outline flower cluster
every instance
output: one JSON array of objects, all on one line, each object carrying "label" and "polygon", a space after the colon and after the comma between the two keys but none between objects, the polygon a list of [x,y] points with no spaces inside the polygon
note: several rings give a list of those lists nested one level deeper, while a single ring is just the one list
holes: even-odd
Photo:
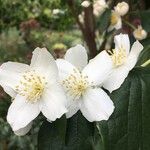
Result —
[{"label": "flower cluster", "polygon": [[12,97],[12,103],[9,108],[7,116],[7,120],[15,134],[20,135],[24,135],[31,129],[33,120],[38,116],[40,112],[51,122],[65,114],[67,118],[72,117],[79,109],[87,120],[91,122],[95,121],[108,120],[115,108],[113,102],[103,88],[111,92],[119,88],[124,81],[130,71],[136,64],[139,54],[142,51],[143,47],[137,40],[130,49],[130,43],[128,35],[125,34],[115,35],[114,41],[115,43],[115,48],[106,52],[105,49],[94,58],[88,62],[88,57],[86,49],[82,45],[78,45],[69,49],[66,53],[64,59],[59,59],[55,60],[47,50],[46,48],[37,48],[34,50],[30,65],[13,62],[7,62],[1,65],[0,70],[0,83],[6,93]]},{"label": "flower cluster", "polygon": [[[113,30],[118,30],[122,28],[123,20],[122,22],[122,17],[123,17],[127,14],[129,10],[129,4],[123,1],[121,2],[119,2],[116,6],[115,5],[111,11],[110,24],[107,30],[109,32]],[[86,0],[81,3],[81,5],[82,7],[87,8],[92,5],[93,7],[93,13],[96,18],[99,19],[99,18],[106,10],[107,9],[111,9],[109,5],[110,5],[109,2],[104,1],[106,0],[94,0],[92,4],[89,0]],[[143,28],[141,25],[141,23],[136,27],[128,22],[126,22],[125,20],[123,21],[133,29],[133,34],[134,38],[138,40],[142,40],[146,38],[147,37],[147,33]],[[84,21],[85,14],[83,10],[79,16],[78,15],[79,20],[83,25]]]}]

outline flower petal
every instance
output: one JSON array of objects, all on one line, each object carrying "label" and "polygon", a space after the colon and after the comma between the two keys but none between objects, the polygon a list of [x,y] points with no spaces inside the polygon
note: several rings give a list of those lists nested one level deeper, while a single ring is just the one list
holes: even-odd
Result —
[{"label": "flower petal", "polygon": [[0,69],[0,83],[3,88],[4,85],[4,89],[6,87],[12,88],[14,90],[16,85],[18,84],[21,78],[21,75],[18,73],[3,69]]},{"label": "flower petal", "polygon": [[67,50],[66,54],[65,55],[65,60],[66,60],[76,67],[80,70],[81,70],[86,66],[88,62],[88,58],[86,49],[81,45],[77,45],[77,46],[71,48]]},{"label": "flower petal", "polygon": [[3,63],[0,67],[0,83],[3,88],[4,88],[5,92],[9,94],[9,95],[13,97],[13,95],[16,95],[15,91],[13,90],[15,86],[16,86],[19,81],[20,77],[21,77],[20,74],[28,70],[29,70],[30,67],[28,65],[20,63],[12,62],[5,62],[7,63]]},{"label": "flower petal", "polygon": [[89,63],[83,70],[83,74],[87,75],[90,81],[95,83],[93,84],[96,85],[102,84],[102,83],[107,77],[111,71],[113,66],[111,58],[107,53],[106,51],[102,51],[101,53],[97,55],[94,59],[92,59]]},{"label": "flower petal", "polygon": [[128,66],[129,70],[131,70],[135,65],[137,63],[138,57],[140,53],[143,49],[143,45],[138,41],[134,42],[134,44],[132,46],[129,56],[128,56],[126,65]]},{"label": "flower petal", "polygon": [[30,130],[32,126],[32,122],[30,123],[25,127],[15,131],[13,132],[18,136],[22,136],[28,133]]},{"label": "flower petal", "polygon": [[33,51],[33,55],[31,60],[31,64],[30,66],[37,71],[41,73],[46,75],[47,78],[56,78],[58,75],[58,69],[54,59],[50,53],[48,52],[46,48],[37,48]]},{"label": "flower petal", "polygon": [[120,49],[121,47],[125,48],[127,55],[129,54],[130,47],[130,43],[129,38],[127,34],[121,34],[117,35],[114,37],[115,47],[116,50]]},{"label": "flower petal", "polygon": [[67,107],[68,111],[66,114],[66,117],[69,118],[73,116],[80,108],[79,107],[80,103],[80,99],[76,100],[72,99],[68,99],[67,103]]},{"label": "flower petal", "polygon": [[7,120],[8,122],[11,126],[14,131],[20,130],[20,129],[25,127],[33,120],[37,117],[40,112],[39,107],[39,103],[31,103],[27,101],[26,101],[25,97],[18,95],[17,95],[15,99],[9,108],[7,116]]},{"label": "flower petal", "polygon": [[10,71],[18,73],[21,73],[29,70],[30,68],[30,66],[26,64],[14,62],[8,61],[10,62],[3,63],[0,67],[1,69]]},{"label": "flower petal", "polygon": [[108,120],[111,114],[113,113],[114,109],[114,105],[110,98],[109,97],[102,89],[98,88],[96,89],[88,89],[84,95],[83,96],[83,101],[82,99],[80,109],[83,115],[87,120],[91,122],[95,121]]},{"label": "flower petal", "polygon": [[63,59],[57,59],[56,62],[59,72],[59,77],[61,81],[65,79],[72,73],[74,69],[76,69],[72,64],[67,61]]},{"label": "flower petal", "polygon": [[14,91],[11,87],[7,86],[1,84],[1,85],[6,93],[12,97],[13,98],[15,98],[17,94],[15,91],[15,89]]},{"label": "flower petal", "polygon": [[129,70],[126,66],[121,66],[119,67],[114,69],[113,71],[107,79],[103,84],[103,87],[111,92],[119,88],[122,84],[127,76],[128,76]]},{"label": "flower petal", "polygon": [[64,114],[67,112],[66,105],[66,98],[64,92],[60,86],[56,84],[50,87],[49,88],[49,89],[45,91],[41,99],[41,108],[40,108],[44,116],[50,121],[54,121],[58,118],[59,118]]}]

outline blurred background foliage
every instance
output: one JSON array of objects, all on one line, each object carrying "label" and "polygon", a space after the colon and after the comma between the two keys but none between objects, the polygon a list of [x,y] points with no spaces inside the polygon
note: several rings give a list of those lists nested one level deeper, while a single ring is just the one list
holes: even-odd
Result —
[{"label": "blurred background foliage", "polygon": [[[85,27],[85,31],[82,31],[79,23],[78,16],[84,11],[81,5],[82,0],[25,0],[4,0],[0,2],[0,63],[2,63],[9,60],[14,61],[29,63],[32,56],[32,52],[34,48],[39,47],[46,47],[53,54],[55,58],[62,58],[67,49],[79,43],[84,44],[88,48],[89,52],[91,51],[89,43],[95,42],[95,49],[96,53],[90,54],[93,56],[97,53],[99,53],[102,49],[107,48],[108,41],[112,40],[114,35],[120,32],[127,33],[129,34],[132,41],[134,40],[130,27],[124,24],[121,30],[117,31],[113,31],[105,34],[103,31],[107,29],[110,22],[110,16],[111,10],[120,0],[110,0],[111,2],[110,8],[105,11],[99,18],[95,18],[94,25],[94,31],[95,39],[92,40],[93,37],[89,36],[91,32],[87,29],[88,25],[85,21],[83,24]],[[7,123],[6,120],[7,111],[11,101],[10,97],[4,93],[3,89],[0,89],[0,150],[33,150],[37,149],[37,134],[41,123],[43,119],[42,117],[38,117],[34,123],[32,130],[27,135],[23,137],[19,137],[15,136],[10,127]],[[128,3],[130,7],[130,11],[127,16],[124,17],[124,19],[136,26],[136,23],[140,21],[144,29],[148,32],[150,31],[150,18],[149,0],[129,0]],[[144,46],[145,50],[140,54],[143,56],[141,60],[139,60],[138,65],[140,65],[150,58],[150,39],[148,33],[148,37],[144,40],[141,41]],[[109,43],[112,45],[112,42]]]}]

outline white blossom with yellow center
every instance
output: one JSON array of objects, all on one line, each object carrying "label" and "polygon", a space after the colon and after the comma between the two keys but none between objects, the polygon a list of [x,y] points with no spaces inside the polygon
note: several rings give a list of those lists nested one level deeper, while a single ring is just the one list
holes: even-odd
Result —
[{"label": "white blossom with yellow center", "polygon": [[143,26],[138,26],[138,28],[133,31],[133,36],[134,34],[135,39],[140,40],[142,40],[146,38],[147,36],[147,32],[141,27]]},{"label": "white blossom with yellow center", "polygon": [[115,49],[111,50],[113,51],[108,51],[109,55],[110,53],[110,58],[112,59],[113,67],[112,73],[109,76],[103,83],[103,87],[110,91],[111,92],[119,88],[124,81],[127,76],[129,72],[135,65],[138,59],[138,57],[140,53],[143,49],[143,46],[138,41],[134,42],[130,51],[130,43],[129,38],[127,34],[118,34],[120,35],[116,35],[114,39],[115,45]]},{"label": "white blossom with yellow center", "polygon": [[25,64],[13,62],[8,62],[1,65],[0,70],[0,85],[4,88],[5,92],[9,94],[13,99],[12,103],[8,111],[7,118],[8,123],[10,124],[14,132],[18,135],[25,135],[30,129],[32,125],[32,121],[37,117],[40,112],[44,113],[43,114],[48,120],[53,121],[60,117],[67,112],[66,106],[66,99],[65,94],[62,88],[57,81],[58,79],[58,69],[54,59],[48,51],[44,48],[40,49],[41,48],[36,48],[33,53],[33,55],[30,66]]},{"label": "white blossom with yellow center", "polygon": [[67,115],[66,113],[67,118],[71,117],[79,110],[81,111],[83,115],[87,120],[91,122],[94,121],[107,120],[110,116],[112,113],[114,109],[114,107],[113,103],[107,94],[100,88],[102,83],[107,77],[111,71],[112,67],[112,63],[111,59],[105,50],[102,52],[93,59],[87,65],[88,61],[87,53],[84,47],[80,45],[78,45],[74,47],[69,49],[66,54],[64,59],[57,59],[56,62],[59,70],[59,74],[61,82],[63,86],[67,96],[67,106],[68,110]]},{"label": "white blossom with yellow center", "polygon": [[108,29],[108,31],[110,31],[114,29],[118,30],[119,29],[122,27],[122,22],[121,17],[118,13],[113,10],[112,11],[111,16],[110,25]]}]

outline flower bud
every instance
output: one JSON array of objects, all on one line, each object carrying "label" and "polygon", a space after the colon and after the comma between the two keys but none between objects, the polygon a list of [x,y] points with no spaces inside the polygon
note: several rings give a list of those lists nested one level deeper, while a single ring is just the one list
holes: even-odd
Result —
[{"label": "flower bud", "polygon": [[81,5],[81,6],[86,7],[86,8],[90,6],[90,2],[86,0],[82,2]]},{"label": "flower bud", "polygon": [[140,40],[142,40],[146,38],[147,36],[147,32],[143,29],[141,25],[139,25],[137,29],[134,30],[133,35],[135,38],[135,39]]},{"label": "flower bud", "polygon": [[125,16],[123,15],[127,14],[128,10],[129,12],[129,7],[128,3],[124,2],[121,2],[117,4],[114,8],[114,10],[121,16]]},{"label": "flower bud", "polygon": [[94,3],[93,8],[93,12],[95,16],[100,16],[105,10],[108,6],[109,5],[107,5],[105,0],[96,0]]}]

